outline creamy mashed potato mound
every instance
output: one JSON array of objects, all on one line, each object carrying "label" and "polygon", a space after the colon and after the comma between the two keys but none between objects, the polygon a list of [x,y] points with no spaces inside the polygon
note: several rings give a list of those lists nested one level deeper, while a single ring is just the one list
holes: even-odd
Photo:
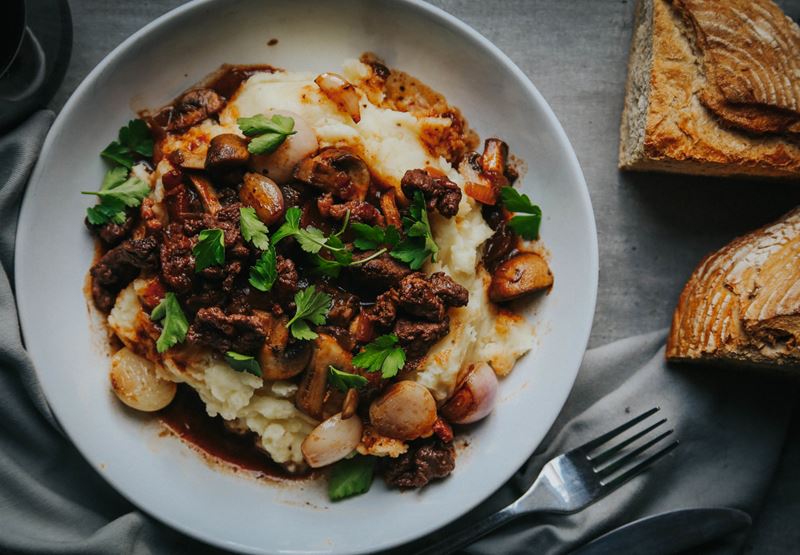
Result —
[{"label": "creamy mashed potato mound", "polygon": [[[316,74],[287,72],[257,73],[247,80],[219,115],[219,124],[208,120],[181,135],[169,137],[163,146],[165,153],[181,149],[203,158],[210,138],[223,133],[241,134],[236,119],[276,110],[298,113],[317,134],[320,147],[347,147],[362,157],[376,177],[399,192],[402,175],[411,168],[431,168],[442,172],[463,189],[465,179],[443,158],[432,155],[421,138],[425,132],[450,125],[451,119],[421,116],[372,104],[366,93],[370,68],[357,61],[347,61],[343,74],[359,90],[361,118],[357,124],[322,93],[314,81]],[[533,331],[524,318],[495,307],[487,298],[488,273],[478,265],[481,244],[493,234],[481,215],[479,204],[463,194],[458,214],[449,220],[431,212],[432,230],[440,249],[438,259],[422,269],[427,273],[442,270],[470,291],[469,305],[450,310],[451,332],[433,347],[412,378],[429,389],[439,402],[453,393],[460,370],[470,363],[488,362],[499,376],[509,373],[517,359],[533,346]],[[211,350],[180,346],[155,359],[159,374],[169,380],[187,384],[197,391],[210,416],[222,416],[233,430],[251,430],[260,436],[260,446],[276,461],[290,467],[304,463],[299,444],[318,423],[294,407],[293,397],[297,386],[288,382],[268,382],[248,373],[235,371]],[[141,340],[150,324],[137,295],[140,279],[120,293],[108,319],[110,327],[128,347]],[[160,163],[153,177],[156,201],[164,192],[159,176],[170,169],[168,162]],[[406,449],[400,443],[371,453],[398,455]]]}]

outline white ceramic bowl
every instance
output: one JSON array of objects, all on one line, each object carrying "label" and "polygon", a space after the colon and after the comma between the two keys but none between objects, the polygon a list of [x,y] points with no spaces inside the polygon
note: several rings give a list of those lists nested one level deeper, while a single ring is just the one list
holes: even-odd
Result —
[{"label": "white ceramic bowl", "polygon": [[[133,35],[104,59],[76,90],[51,129],[23,202],[16,247],[16,284],[24,337],[50,405],[73,442],[103,477],[140,508],[179,530],[218,546],[250,553],[308,552],[327,553],[363,552],[390,547],[421,536],[459,517],[501,486],[535,449],[556,417],[571,388],[588,339],[595,303],[598,267],[595,225],[586,186],[573,150],[550,108],[524,74],[500,51],[472,29],[442,11],[415,0],[274,0],[199,0],[172,11]],[[268,63],[287,68],[318,71],[339,69],[344,58],[359,56],[363,51],[375,51],[394,67],[404,69],[445,94],[465,115],[482,137],[500,136],[529,166],[522,186],[544,210],[542,234],[551,255],[556,284],[551,294],[533,305],[528,316],[536,322],[538,345],[501,384],[501,401],[492,416],[470,431],[470,448],[460,456],[453,476],[420,492],[390,493],[378,481],[368,494],[337,504],[328,503],[321,483],[272,485],[213,469],[179,440],[158,437],[159,424],[128,412],[111,394],[107,378],[109,362],[98,345],[102,340],[90,328],[82,289],[94,246],[81,221],[91,200],[78,191],[97,188],[105,169],[98,154],[137,109],[160,106],[223,63]],[[276,46],[266,46],[271,37],[280,39]]]}]

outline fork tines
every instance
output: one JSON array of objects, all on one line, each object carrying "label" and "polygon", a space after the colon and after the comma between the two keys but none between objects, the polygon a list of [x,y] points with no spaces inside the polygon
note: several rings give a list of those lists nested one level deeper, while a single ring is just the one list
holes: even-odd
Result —
[{"label": "fork tines", "polygon": [[660,407],[655,407],[632,419],[627,422],[578,448],[585,453],[586,459],[592,466],[595,472],[601,479],[601,486],[613,489],[640,473],[657,460],[664,456],[680,443],[676,440],[628,468],[638,457],[672,434],[674,430],[670,429],[660,433],[612,461],[615,457],[638,440],[646,436],[667,422],[665,417],[639,431],[620,442],[596,454],[592,454],[599,448],[660,411]]}]

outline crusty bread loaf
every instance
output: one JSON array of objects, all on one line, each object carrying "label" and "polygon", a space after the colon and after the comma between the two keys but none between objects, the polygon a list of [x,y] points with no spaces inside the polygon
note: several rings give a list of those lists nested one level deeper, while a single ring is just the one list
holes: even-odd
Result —
[{"label": "crusty bread loaf", "polygon": [[684,288],[675,311],[666,349],[667,360],[676,361],[718,361],[782,367],[800,365],[800,206],[776,222],[737,239],[718,251],[706,257],[694,272]]},{"label": "crusty bread loaf", "polygon": [[640,0],[637,7],[628,71],[627,91],[621,127],[619,164],[622,169],[666,171],[709,175],[763,176],[787,178],[800,178],[800,80],[800,29],[770,0]]}]

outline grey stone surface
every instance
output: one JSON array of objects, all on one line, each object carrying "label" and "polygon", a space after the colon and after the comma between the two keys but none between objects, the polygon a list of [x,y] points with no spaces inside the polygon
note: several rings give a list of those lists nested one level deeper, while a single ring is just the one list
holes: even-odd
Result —
[{"label": "grey stone surface", "polygon": [[[600,285],[591,346],[666,326],[683,283],[702,256],[740,234],[770,221],[800,203],[800,187],[790,184],[650,174],[621,174],[616,168],[619,123],[622,106],[634,0],[434,0],[435,4],[471,25],[508,54],[534,82],[555,111],[575,149],[588,183],[598,227],[600,252]],[[117,44],[148,22],[183,2],[176,0],[71,0],[75,32],[73,55],[66,79],[50,105],[58,110],[84,76]],[[755,528],[752,553],[787,553],[798,545],[798,529],[787,524],[786,513],[800,514],[800,482],[792,474],[800,457],[797,441],[789,441],[783,471],[763,515],[769,519]],[[779,1],[791,17],[800,18],[800,0]],[[800,438],[800,426],[795,424],[793,438]]]}]

